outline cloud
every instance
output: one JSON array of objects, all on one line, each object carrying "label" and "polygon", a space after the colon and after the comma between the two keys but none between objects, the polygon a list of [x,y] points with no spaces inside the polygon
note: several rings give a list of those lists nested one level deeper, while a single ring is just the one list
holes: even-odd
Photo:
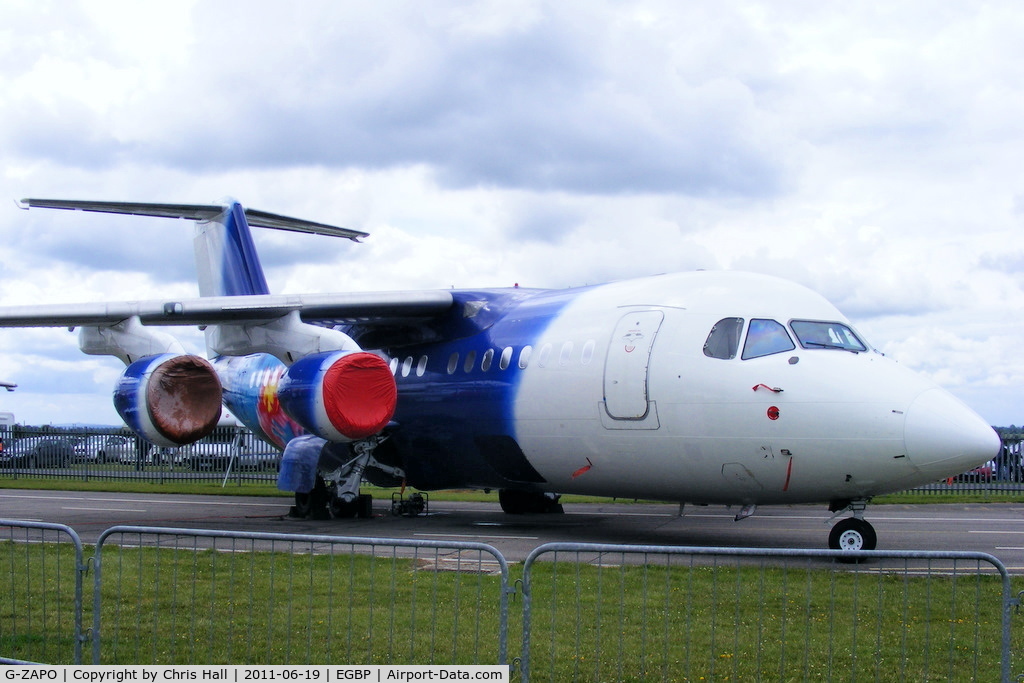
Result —
[{"label": "cloud", "polygon": [[[196,46],[182,62],[148,58],[156,79],[143,78],[128,56],[111,49],[83,60],[76,50],[61,49],[56,60],[40,55],[14,83],[50,82],[45,98],[18,97],[5,114],[6,144],[14,152],[73,166],[101,168],[131,160],[205,171],[245,167],[323,166],[372,169],[428,164],[441,184],[452,187],[490,186],[595,193],[667,192],[701,195],[774,195],[786,186],[787,154],[773,114],[761,108],[749,85],[734,77],[685,74],[675,70],[670,49],[658,55],[643,45],[643,58],[668,61],[653,74],[632,55],[637,42],[651,39],[635,27],[627,39],[609,39],[604,22],[617,14],[610,6],[590,12],[546,6],[529,21],[481,30],[454,6],[442,7],[435,17],[416,11],[361,12],[349,6],[310,3],[294,8],[242,13],[231,3],[197,5],[193,10]],[[58,84],[114,82],[114,92],[101,99]],[[266,45],[266,49],[240,50],[240,44]],[[297,26],[327,27],[311,33]],[[613,52],[595,60],[595,52]]]},{"label": "cloud", "polygon": [[[0,7],[0,176],[10,195],[199,203],[231,195],[256,208],[371,232],[363,245],[319,237],[262,232],[255,237],[273,290],[295,292],[501,286],[563,287],[678,270],[728,268],[780,275],[819,291],[844,311],[875,344],[956,388],[993,421],[1017,422],[1024,399],[1010,342],[1024,333],[1020,166],[1024,11],[1005,0],[978,6],[773,4],[754,2],[472,2],[343,4],[322,2],[262,6],[233,0],[213,3],[7,3]],[[189,226],[184,222],[13,209],[0,210],[0,301],[7,303],[176,297],[194,293]],[[64,344],[72,361],[74,336],[22,337],[24,344]],[[6,347],[22,368],[33,362],[16,343]]]}]

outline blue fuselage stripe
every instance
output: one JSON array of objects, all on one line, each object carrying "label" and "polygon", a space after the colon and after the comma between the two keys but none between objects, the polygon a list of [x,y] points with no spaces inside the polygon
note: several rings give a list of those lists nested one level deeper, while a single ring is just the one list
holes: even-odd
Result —
[{"label": "blue fuselage stripe", "polygon": [[[560,311],[574,298],[573,290],[518,295],[514,303],[504,306],[502,315],[482,315],[484,328],[473,331],[461,314],[453,316],[450,327],[458,327],[453,336],[450,329],[437,330],[444,341],[383,349],[393,360],[399,397],[389,447],[395,448],[410,484],[424,489],[465,486],[500,486],[504,481],[481,455],[481,439],[497,437],[515,438],[515,399],[522,373],[519,362],[524,347],[534,345]],[[281,447],[304,431],[279,408],[274,399],[277,383],[286,368],[281,361],[264,353],[242,358],[219,357],[215,364],[224,384],[224,402],[234,415],[259,435]],[[473,292],[473,306],[487,300],[488,292]],[[495,293],[495,308],[505,295]],[[503,353],[507,354],[507,365],[503,366]]]}]

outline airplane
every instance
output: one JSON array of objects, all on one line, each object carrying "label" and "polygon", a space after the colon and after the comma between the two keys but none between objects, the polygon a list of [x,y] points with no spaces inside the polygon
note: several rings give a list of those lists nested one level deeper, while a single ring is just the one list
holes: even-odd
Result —
[{"label": "airplane", "polygon": [[[996,456],[1001,440],[982,418],[941,387],[876,351],[832,303],[801,285],[780,278],[743,272],[703,271],[669,274],[568,289],[509,288],[287,295],[270,294],[249,227],[259,227],[361,240],[367,233],[244,208],[236,201],[207,205],[23,199],[20,206],[189,219],[196,222],[195,248],[200,297],[194,299],[0,307],[0,327],[55,326],[79,328],[79,346],[85,353],[115,355],[127,365],[113,392],[115,408],[135,434],[160,447],[193,443],[215,427],[223,406],[261,438],[283,451],[277,487],[295,493],[294,515],[361,517],[372,510],[360,483],[431,490],[458,488],[497,490],[501,509],[510,514],[561,512],[560,494],[660,500],[685,504],[738,506],[737,521],[753,514],[759,505],[826,503],[833,515],[828,547],[846,551],[875,549],[878,536],[864,514],[870,498],[954,476]],[[200,326],[210,359],[185,353],[180,342],[159,327]]]}]

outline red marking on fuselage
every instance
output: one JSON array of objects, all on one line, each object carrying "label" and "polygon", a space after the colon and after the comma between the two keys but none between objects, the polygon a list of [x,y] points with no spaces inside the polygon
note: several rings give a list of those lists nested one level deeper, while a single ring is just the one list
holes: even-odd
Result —
[{"label": "red marking on fuselage", "polygon": [[593,466],[589,458],[586,458],[588,464],[572,472],[571,479],[575,479],[591,469]]}]

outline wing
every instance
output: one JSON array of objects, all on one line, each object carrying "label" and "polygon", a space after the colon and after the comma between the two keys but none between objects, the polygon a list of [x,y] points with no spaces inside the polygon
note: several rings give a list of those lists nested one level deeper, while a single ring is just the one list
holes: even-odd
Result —
[{"label": "wing", "polygon": [[416,323],[439,316],[450,310],[454,302],[452,293],[445,290],[375,293],[343,293],[325,294],[228,296],[175,300],[135,301],[0,307],[0,327],[49,327],[110,326],[136,316],[143,325],[176,326],[197,326],[221,324],[266,323],[297,310],[302,321],[315,323],[392,325]]}]

